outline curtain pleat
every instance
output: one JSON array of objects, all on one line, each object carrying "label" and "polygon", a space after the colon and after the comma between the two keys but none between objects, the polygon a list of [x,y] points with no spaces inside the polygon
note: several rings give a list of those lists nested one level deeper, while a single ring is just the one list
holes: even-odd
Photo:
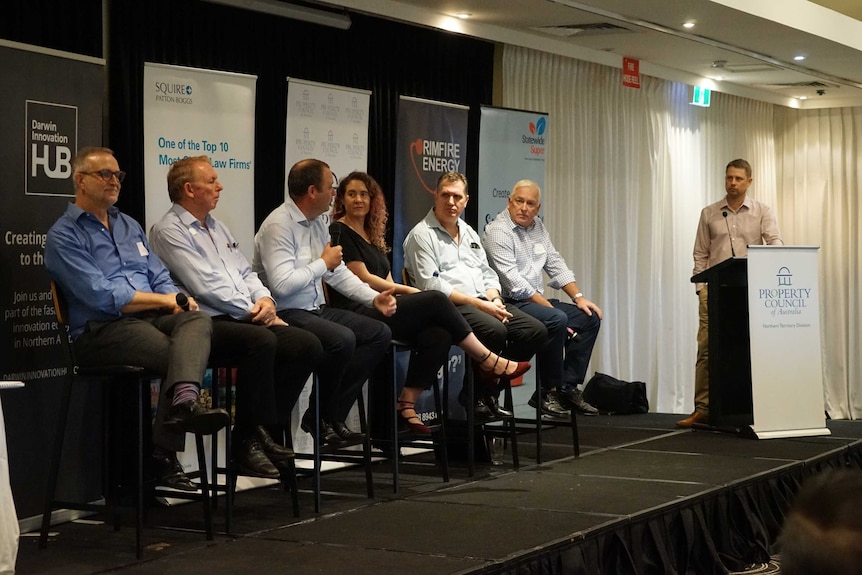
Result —
[{"label": "curtain pleat", "polygon": [[824,381],[827,410],[833,418],[859,417],[862,412],[862,378],[859,355],[860,222],[862,218],[857,175],[860,170],[859,141],[862,130],[862,109],[800,111],[715,92],[710,109],[690,105],[690,86],[643,76],[640,90],[622,86],[621,70],[518,47],[505,46],[502,66],[503,106],[545,112],[550,115],[543,215],[557,248],[575,272],[581,290],[604,310],[604,323],[590,367],[625,379],[646,381],[652,411],[683,413],[692,411],[697,303],[691,282],[693,241],[701,208],[724,197],[724,166],[732,159],[745,158],[753,165],[753,182],[749,195],[775,208],[786,245],[820,245]]}]

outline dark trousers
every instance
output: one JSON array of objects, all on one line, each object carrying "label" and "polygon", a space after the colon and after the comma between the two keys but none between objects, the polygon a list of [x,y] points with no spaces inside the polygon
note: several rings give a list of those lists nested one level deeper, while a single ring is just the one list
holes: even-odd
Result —
[{"label": "dark trousers", "polygon": [[107,322],[90,322],[85,332],[76,339],[74,346],[78,362],[83,366],[137,365],[162,375],[163,379],[153,430],[153,442],[160,447],[173,451],[183,451],[185,434],[167,432],[162,425],[171,402],[172,386],[179,382],[188,382],[200,385],[209,358],[212,323],[210,317],[201,311],[175,314],[147,314],[134,317],[130,316]]},{"label": "dark trousers", "polygon": [[294,326],[265,326],[239,321],[227,316],[215,316],[213,320],[213,331],[211,356],[218,364],[237,368],[236,391],[236,426],[285,424],[289,423],[290,414],[310,374],[323,360],[323,348],[317,337],[309,332]]},{"label": "dark trousers", "polygon": [[[547,329],[548,339],[546,344],[537,354],[538,367],[543,390],[564,389],[580,385],[584,382],[592,352],[602,322],[595,313],[588,315],[575,305],[552,299],[553,308],[530,302],[519,302],[514,304],[526,313],[542,322]],[[570,328],[580,336],[566,344],[567,336],[567,328]]]},{"label": "dark trousers", "polygon": [[362,389],[363,384],[386,353],[392,337],[389,327],[384,323],[351,311],[324,306],[318,310],[312,311],[297,309],[282,310],[277,314],[289,324],[306,330],[318,337],[323,348],[324,357],[317,370],[320,389],[312,392],[319,393],[321,417],[328,421],[344,421]]},{"label": "dark trousers", "polygon": [[547,331],[543,324],[533,317],[521,311],[515,306],[511,304],[506,304],[506,308],[513,316],[505,323],[470,305],[463,305],[456,307],[473,330],[477,338],[492,351],[517,361],[527,361],[544,346],[548,336]]},{"label": "dark trousers", "polygon": [[390,328],[394,338],[409,344],[412,350],[405,383],[406,387],[429,389],[437,380],[439,368],[448,361],[449,350],[453,344],[458,344],[472,332],[471,328],[459,312],[442,292],[434,291],[428,291],[397,296],[397,312],[392,316],[386,317],[374,308],[361,307],[354,310],[359,313],[386,323]]}]

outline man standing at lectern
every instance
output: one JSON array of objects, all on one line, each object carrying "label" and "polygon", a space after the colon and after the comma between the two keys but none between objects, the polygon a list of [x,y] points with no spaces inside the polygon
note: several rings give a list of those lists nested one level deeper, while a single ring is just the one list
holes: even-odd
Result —
[{"label": "man standing at lectern", "polygon": [[[704,208],[701,213],[696,235],[693,252],[694,261],[693,276],[731,257],[747,257],[747,245],[783,245],[776,218],[770,207],[747,196],[747,191],[752,182],[751,167],[747,160],[737,159],[727,164],[725,178],[726,197]],[[695,411],[688,417],[676,423],[678,427],[688,428],[697,423],[709,424],[708,322],[707,284],[696,283],[695,287],[699,300],[699,325],[697,337],[697,356],[695,370]]]}]

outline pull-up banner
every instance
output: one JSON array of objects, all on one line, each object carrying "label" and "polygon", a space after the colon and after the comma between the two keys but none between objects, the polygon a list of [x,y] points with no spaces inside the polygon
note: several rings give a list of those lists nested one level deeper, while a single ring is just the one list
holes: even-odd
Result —
[{"label": "pull-up banner", "polygon": [[[469,107],[401,96],[399,103],[394,203],[391,219],[394,234],[392,250],[393,260],[392,272],[393,278],[401,278],[403,263],[403,240],[414,225],[422,219],[433,205],[433,196],[439,176],[450,171],[465,173]],[[449,413],[456,417],[465,412],[457,401],[464,375],[464,355],[460,348],[453,346],[447,366],[450,380]],[[427,389],[416,403],[417,412],[423,421],[428,421],[433,412],[433,396]]]},{"label": "pull-up banner", "polygon": [[[102,105],[105,83],[104,60],[0,40],[0,135],[0,262],[3,321],[0,331],[0,380],[25,380],[27,387],[4,395],[5,432],[0,428],[0,441],[13,459],[11,469],[0,455],[0,573],[14,572],[19,530],[18,517],[32,521],[44,508],[44,477],[51,456],[45,441],[52,437],[57,423],[58,391],[67,373],[43,256],[47,231],[75,198],[70,165],[78,147],[102,145]],[[59,477],[58,492],[80,495],[83,500],[99,497],[99,467],[83,465]],[[78,453],[81,445],[87,445],[87,453],[94,453],[92,439],[98,444],[99,434],[87,435],[82,422],[73,416],[65,432],[65,454]],[[76,388],[86,394],[86,385]],[[91,409],[81,419],[92,416]]]},{"label": "pull-up banner", "polygon": [[439,176],[450,171],[465,172],[469,107],[402,96],[400,97],[398,115],[394,206],[390,208],[393,231],[393,261],[392,270],[393,278],[400,278],[403,265],[403,241],[410,229],[424,217],[433,204],[433,196]]},{"label": "pull-up banner", "polygon": [[545,159],[547,155],[549,118],[547,114],[535,112],[487,107],[481,107],[478,185],[474,189],[478,202],[478,233],[482,234],[485,226],[506,208],[512,185],[521,179],[528,179],[537,183],[543,191],[542,198],[544,204]]},{"label": "pull-up banner", "polygon": [[301,159],[313,158],[326,162],[339,179],[354,171],[367,171],[368,133],[369,91],[317,83],[288,77],[288,88],[285,159],[286,163],[286,175],[292,165]]},{"label": "pull-up banner", "polygon": [[254,214],[254,136],[256,76],[149,63],[144,64],[144,138],[146,231],[167,212],[171,204],[167,191],[166,176],[172,163],[180,158],[205,155],[209,157],[224,188],[213,215],[227,225],[238,242],[240,251],[250,260],[253,254]]},{"label": "pull-up banner", "polygon": [[0,379],[30,381],[62,376],[67,372],[62,356],[47,275],[42,264],[46,232],[75,197],[71,176],[71,161],[79,147],[102,144],[102,101],[104,85],[104,60],[0,41],[0,91],[4,102],[0,109],[0,203],[0,267],[2,274],[3,325],[0,331]]}]

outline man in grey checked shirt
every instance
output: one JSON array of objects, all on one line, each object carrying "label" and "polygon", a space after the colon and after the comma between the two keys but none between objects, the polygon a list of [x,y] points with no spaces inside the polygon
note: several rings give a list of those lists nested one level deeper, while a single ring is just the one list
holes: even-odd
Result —
[{"label": "man in grey checked shirt", "polygon": [[[595,415],[597,410],[583,400],[578,386],[583,384],[593,348],[600,328],[602,313],[600,308],[580,292],[574,274],[554,247],[541,219],[536,218],[541,206],[541,190],[534,181],[522,180],[514,185],[506,208],[486,228],[482,241],[490,263],[499,276],[504,298],[528,314],[540,320],[548,330],[548,343],[537,353],[538,367],[542,385],[542,412],[551,415],[557,415],[558,404],[568,409],[575,409],[586,415]],[[573,303],[544,298],[544,272],[548,273],[550,286],[565,291]],[[529,403],[535,408],[538,399],[534,394]]]}]

